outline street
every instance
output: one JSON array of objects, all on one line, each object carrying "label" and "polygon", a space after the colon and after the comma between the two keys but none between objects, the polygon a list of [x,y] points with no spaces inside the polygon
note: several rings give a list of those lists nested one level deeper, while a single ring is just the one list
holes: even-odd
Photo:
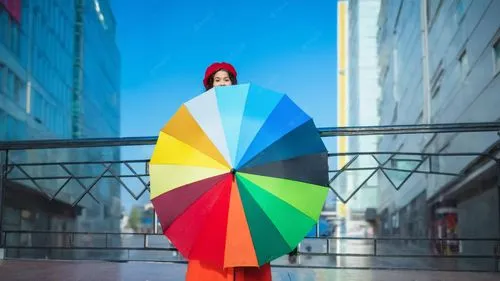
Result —
[{"label": "street", "polygon": [[[0,274],[2,280],[15,281],[29,281],[33,280],[44,281],[64,280],[69,281],[92,281],[96,280],[105,281],[119,280],[126,281],[144,280],[149,281],[161,280],[166,281],[179,281],[184,280],[186,266],[182,264],[139,262],[117,263],[93,261],[33,261],[8,260],[0,262]],[[329,269],[281,268],[274,267],[273,272],[273,281],[343,281],[347,280],[352,281],[412,281],[416,280],[423,281],[467,281],[471,280],[482,281],[490,281],[499,280],[500,274],[495,273],[453,272],[382,270]]]},{"label": "street", "polygon": [[[330,255],[325,255],[327,251],[327,239],[305,239],[300,245],[299,249],[301,253],[294,259],[286,255],[273,261],[272,264],[277,266],[304,267],[358,268],[380,268],[403,269],[450,270],[484,270],[488,271],[494,270],[494,261],[490,259],[477,259],[453,257],[428,257],[431,253],[425,248],[413,246],[405,246],[397,245],[395,241],[377,241],[377,256],[354,256],[358,255],[370,255],[374,253],[373,241],[365,240],[342,240],[337,243],[332,239],[329,244],[330,248]],[[184,260],[176,251],[156,250],[118,250],[120,258],[109,256],[112,251],[102,252],[102,259],[129,261],[147,261],[176,262]],[[143,248],[144,243],[150,248],[167,248],[172,247],[163,236],[148,235],[145,242],[143,235],[122,235],[121,247]],[[398,255],[420,255],[423,257],[402,257]],[[382,255],[394,255],[394,257],[386,257]],[[344,254],[339,256],[334,253]],[[344,256],[347,254],[352,256]]]}]

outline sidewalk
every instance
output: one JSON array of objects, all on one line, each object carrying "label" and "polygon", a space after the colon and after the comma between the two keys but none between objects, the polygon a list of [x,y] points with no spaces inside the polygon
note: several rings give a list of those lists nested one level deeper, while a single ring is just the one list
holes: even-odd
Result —
[{"label": "sidewalk", "polygon": [[[125,281],[133,281],[137,280],[146,281],[183,281],[186,267],[184,264],[134,262],[120,263],[89,261],[32,261],[6,260],[0,262],[0,280],[5,281],[97,281],[112,281],[116,280]],[[456,272],[416,271],[386,270],[318,269],[295,268],[273,268],[273,281],[311,281],[315,280],[324,281],[364,281],[368,280],[377,281],[449,281],[467,281],[471,280],[480,281],[495,281],[500,280],[500,274],[488,273]]]}]

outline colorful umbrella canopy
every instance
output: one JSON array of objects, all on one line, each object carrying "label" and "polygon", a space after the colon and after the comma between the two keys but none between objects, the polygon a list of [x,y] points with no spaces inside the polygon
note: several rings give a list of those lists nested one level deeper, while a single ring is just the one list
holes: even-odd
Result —
[{"label": "colorful umbrella canopy", "polygon": [[327,151],[312,119],[287,96],[252,84],[243,84],[232,86],[213,88],[182,105],[161,131],[150,162],[150,196],[164,233],[185,258],[210,263],[221,268],[243,266],[260,266],[291,251],[308,233],[318,220],[328,192],[328,174]]}]

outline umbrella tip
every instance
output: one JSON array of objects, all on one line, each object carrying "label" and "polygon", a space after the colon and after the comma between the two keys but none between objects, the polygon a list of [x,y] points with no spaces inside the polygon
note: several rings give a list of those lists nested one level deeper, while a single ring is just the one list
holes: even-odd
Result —
[{"label": "umbrella tip", "polygon": [[232,168],[230,171],[231,174],[235,175],[236,173],[236,169]]}]

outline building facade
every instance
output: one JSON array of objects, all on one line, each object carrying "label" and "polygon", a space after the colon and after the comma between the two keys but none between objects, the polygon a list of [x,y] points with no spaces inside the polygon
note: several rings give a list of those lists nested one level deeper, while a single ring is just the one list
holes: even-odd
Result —
[{"label": "building facade", "polygon": [[50,7],[47,1],[6,1],[10,3],[19,3],[20,9],[17,16],[14,11],[9,11],[7,6],[0,4],[0,23],[1,33],[0,56],[1,60],[0,65],[0,100],[0,123],[4,125],[0,133],[0,140],[12,140],[42,138],[69,138],[71,134],[71,101],[72,73],[67,71],[71,69],[73,58],[73,31],[70,24],[74,21],[74,9],[72,1],[61,1],[60,5]]},{"label": "building facade", "polygon": [[[349,126],[360,126],[379,125],[378,111],[376,106],[381,94],[378,82],[377,47],[376,35],[378,30],[377,25],[381,0],[350,0],[349,5],[349,71],[348,114]],[[377,207],[378,174],[370,170],[359,170],[352,173],[353,179],[351,193],[360,186],[359,190],[348,203],[351,222],[355,222],[359,227],[365,224],[365,215],[366,211]],[[373,152],[377,151],[378,136],[364,136],[362,137],[351,137],[349,143],[351,152]],[[376,167],[376,162],[371,155],[361,155],[350,165],[354,168]]]},{"label": "building facade", "polygon": [[[72,138],[97,138],[120,137],[120,55],[115,41],[116,23],[108,0],[75,0],[75,29],[74,33],[75,51],[73,64],[72,121]],[[120,184],[117,180],[112,179],[108,180],[100,180],[94,187],[99,197],[98,203],[89,196],[83,197],[82,204],[86,207],[80,221],[79,229],[86,231],[119,231],[121,213]],[[120,148],[115,148],[99,148],[85,149],[77,152],[78,157],[85,161],[97,162],[104,160],[120,160]],[[103,165],[86,165],[78,167],[80,173],[88,175],[99,175],[103,170]],[[110,170],[116,175],[120,173],[118,165],[113,165]]]},{"label": "building facade", "polygon": [[[349,1],[339,1],[338,16],[338,61],[339,65],[337,98],[338,126],[354,126],[375,125],[379,123],[378,111],[375,105],[380,97],[380,88],[378,84],[377,57],[377,22],[381,0],[351,0]],[[354,171],[344,171],[332,184],[345,201],[355,192],[346,204],[340,204],[338,209],[340,229],[340,236],[366,235],[372,232],[370,223],[365,216],[367,210],[373,211],[377,206],[378,185],[377,174],[372,175],[372,170],[356,170]],[[338,137],[338,152],[373,152],[377,150],[377,136],[364,136],[362,137]],[[362,155],[355,159],[351,156],[338,156],[338,167],[343,167],[350,162],[349,168],[358,168],[375,167],[371,155]],[[360,186],[360,190],[356,191]]]},{"label": "building facade", "polygon": [[[120,133],[119,85],[120,81],[120,57],[115,41],[116,25],[107,0],[79,0],[75,1],[53,0],[10,0],[0,2],[0,140],[63,139],[90,137],[118,137]],[[84,192],[78,182],[71,180],[52,202],[48,202],[31,181],[7,181],[5,202],[2,229],[9,230],[100,231],[120,231],[120,188],[117,182],[105,181],[97,183],[92,193],[101,203],[92,202],[87,195],[75,208],[71,205]],[[9,153],[10,163],[26,162],[31,163],[77,161],[120,160],[119,149],[97,148],[78,151],[62,149],[15,151]],[[62,171],[54,174],[54,166],[37,166],[27,168],[28,175],[35,177],[68,175]],[[69,169],[75,174],[98,175],[102,170],[102,165],[78,165]],[[37,185],[48,194],[54,194],[65,180],[38,180]],[[16,243],[37,243],[32,239],[19,238]],[[12,171],[11,177],[18,177],[19,173]],[[119,172],[119,167],[113,167],[114,172]]]},{"label": "building facade", "polygon": [[[379,30],[377,38],[382,97],[379,104],[380,123],[385,125],[406,124],[481,122],[499,121],[500,113],[497,109],[500,104],[500,19],[500,1],[492,0],[473,1],[469,0],[413,0],[393,1],[383,0],[378,24]],[[413,175],[397,193],[392,186],[380,186],[378,209],[382,226],[381,233],[385,235],[448,237],[500,237],[497,173],[492,172],[492,163],[481,163],[470,169],[475,172],[462,181],[452,181],[450,177],[420,174]],[[469,133],[413,136],[384,136],[379,143],[379,150],[388,151],[436,153],[459,152],[486,152],[499,140],[497,134]],[[472,158],[440,156],[428,159],[429,169],[434,172],[459,172],[471,163]],[[470,245],[446,247],[446,251],[471,251]]]}]

